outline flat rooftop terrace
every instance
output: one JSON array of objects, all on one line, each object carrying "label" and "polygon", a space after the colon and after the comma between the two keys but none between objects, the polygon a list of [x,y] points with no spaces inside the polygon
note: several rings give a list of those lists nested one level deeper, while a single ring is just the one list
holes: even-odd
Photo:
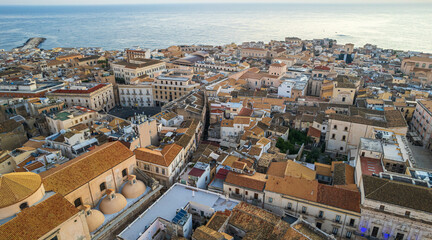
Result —
[{"label": "flat rooftop terrace", "polygon": [[192,201],[199,204],[212,207],[216,211],[232,210],[239,202],[239,201],[228,199],[223,195],[177,183],[176,183],[166,192],[152,205],[133,222],[121,232],[118,236],[124,239],[131,240],[135,240],[140,237],[140,233],[144,233],[147,227],[148,227],[159,217],[164,219],[170,221],[176,216],[176,210],[186,207],[188,203]]},{"label": "flat rooftop terrace", "polygon": [[384,171],[381,162],[381,160],[379,159],[364,157],[360,157],[362,173],[368,175],[372,176],[373,173],[378,174]]}]

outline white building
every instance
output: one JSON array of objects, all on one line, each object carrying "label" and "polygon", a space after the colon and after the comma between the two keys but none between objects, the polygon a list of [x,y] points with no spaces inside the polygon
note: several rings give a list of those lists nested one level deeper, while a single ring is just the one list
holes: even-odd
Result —
[{"label": "white building", "polygon": [[126,85],[118,85],[119,93],[120,105],[124,107],[150,107],[154,106],[153,96],[153,92],[152,87],[150,83],[146,84]]},{"label": "white building", "polygon": [[134,78],[146,75],[150,77],[155,77],[155,74],[159,73],[165,70],[166,66],[165,62],[149,59],[140,59],[138,60],[129,60],[129,62],[123,61],[116,62],[111,64],[111,68],[113,69],[115,77],[124,79],[127,84]]},{"label": "white building", "polygon": [[293,89],[295,85],[295,81],[291,80],[286,80],[281,83],[281,84],[278,88],[278,96],[283,97],[291,98],[292,96],[292,89]]}]

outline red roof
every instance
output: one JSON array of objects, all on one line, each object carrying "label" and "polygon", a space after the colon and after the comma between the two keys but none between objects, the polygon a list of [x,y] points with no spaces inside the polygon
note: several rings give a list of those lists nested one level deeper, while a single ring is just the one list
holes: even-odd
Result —
[{"label": "red roof", "polygon": [[356,212],[360,212],[360,205],[361,197],[359,191],[354,191],[342,188],[340,188],[323,184],[318,184],[318,197],[317,202],[339,208]]},{"label": "red roof", "polygon": [[224,111],[216,109],[217,110],[211,110],[211,113],[224,113]]},{"label": "red roof", "polygon": [[384,171],[380,159],[371,158],[367,157],[361,157],[360,156],[362,174],[368,175],[372,176],[373,173],[379,174],[379,173]]},{"label": "red roof", "polygon": [[318,66],[313,69],[315,70],[319,70],[330,71],[330,68],[325,66]]},{"label": "red roof", "polygon": [[95,111],[84,107],[78,106],[74,106],[74,108],[80,110],[84,112],[95,112]]},{"label": "red roof", "polygon": [[309,129],[307,135],[308,136],[314,137],[316,138],[320,138],[321,134],[321,131],[320,130],[313,127],[309,127]]},{"label": "red roof", "polygon": [[52,92],[54,93],[63,93],[80,94],[84,94],[91,93],[106,86],[105,84],[99,84],[89,89],[85,90],[77,90],[63,89],[59,89]]},{"label": "red roof", "polygon": [[239,116],[252,116],[253,110],[248,108],[242,108],[238,115]]},{"label": "red roof", "polygon": [[204,170],[196,168],[193,168],[189,173],[190,176],[200,177],[204,172]]},{"label": "red roof", "polygon": [[219,169],[219,170],[216,175],[215,178],[222,179],[224,180],[226,177],[229,171],[226,169],[223,168]]}]

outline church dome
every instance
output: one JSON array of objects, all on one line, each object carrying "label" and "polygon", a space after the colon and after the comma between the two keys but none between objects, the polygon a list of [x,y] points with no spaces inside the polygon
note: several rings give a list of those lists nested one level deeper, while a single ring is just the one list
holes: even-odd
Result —
[{"label": "church dome", "polygon": [[38,174],[30,172],[16,172],[12,173],[1,175],[0,180],[0,209],[20,202],[28,198],[39,190],[42,186],[42,179]]},{"label": "church dome", "polygon": [[99,210],[95,209],[90,209],[90,207],[89,205],[85,205],[84,208],[86,214],[86,218],[87,224],[89,228],[89,231],[92,232],[94,231],[104,223],[105,218],[103,214]]},{"label": "church dome", "polygon": [[145,184],[141,181],[136,179],[136,176],[134,175],[129,175],[128,177],[128,181],[123,188],[121,193],[127,198],[130,199],[136,198],[143,194],[145,192],[146,188]]},{"label": "church dome", "polygon": [[112,189],[107,189],[106,193],[106,197],[102,200],[99,207],[101,211],[105,214],[113,214],[118,212],[124,208],[127,204],[127,202],[124,196],[119,193],[114,193],[116,192]]}]

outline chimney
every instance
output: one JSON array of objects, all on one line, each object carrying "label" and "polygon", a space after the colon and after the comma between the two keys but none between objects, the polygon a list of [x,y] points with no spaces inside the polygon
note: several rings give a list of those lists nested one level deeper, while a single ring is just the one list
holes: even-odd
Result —
[{"label": "chimney", "polygon": [[115,197],[115,190],[113,189],[107,189],[106,192],[107,198],[111,200],[112,199]]},{"label": "chimney", "polygon": [[136,183],[136,176],[134,175],[128,175],[128,179],[127,177],[129,183],[132,185]]}]

